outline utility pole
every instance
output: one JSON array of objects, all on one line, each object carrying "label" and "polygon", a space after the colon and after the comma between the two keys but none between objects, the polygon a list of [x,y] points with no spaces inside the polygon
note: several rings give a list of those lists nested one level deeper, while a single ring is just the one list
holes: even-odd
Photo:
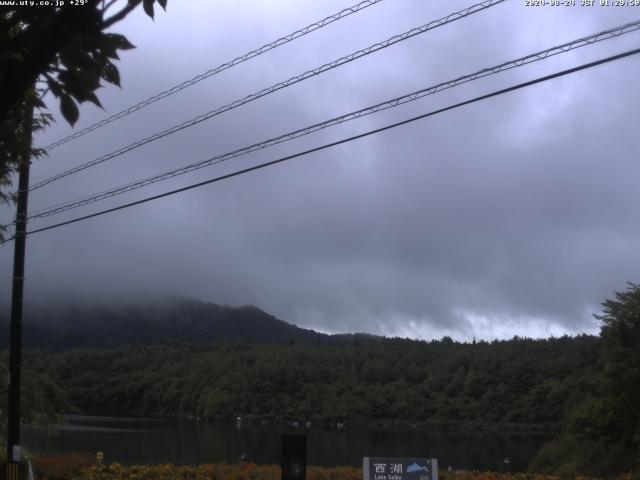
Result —
[{"label": "utility pole", "polygon": [[15,230],[14,258],[11,309],[10,340],[8,391],[7,428],[7,463],[6,480],[18,480],[20,473],[20,463],[21,458],[20,443],[20,432],[21,410],[20,406],[22,345],[22,320],[26,239],[26,233],[28,202],[33,113],[33,107],[25,105],[22,131],[24,136],[24,150],[19,167],[19,173]]}]

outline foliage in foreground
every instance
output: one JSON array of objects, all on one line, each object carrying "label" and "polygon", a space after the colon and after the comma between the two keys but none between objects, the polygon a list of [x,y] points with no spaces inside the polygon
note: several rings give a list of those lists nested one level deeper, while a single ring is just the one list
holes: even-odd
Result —
[{"label": "foliage in foreground", "polygon": [[[48,92],[60,100],[60,112],[72,126],[79,118],[78,104],[88,101],[100,107],[100,102],[95,93],[103,81],[120,86],[120,75],[113,61],[119,58],[117,53],[135,47],[122,35],[107,31],[141,4],[148,15],[153,18],[155,2],[165,9],[168,0],[129,0],[124,4],[115,1],[83,0],[81,8],[52,4],[45,8],[28,8],[15,2],[4,2],[0,12],[0,112],[0,201],[15,197],[8,192],[15,177],[13,173],[25,162],[44,155],[45,149],[31,148],[32,133],[47,127],[52,119],[43,100]],[[0,226],[0,240],[4,239],[7,228]]]},{"label": "foliage in foreground", "polygon": [[[22,376],[21,415],[24,424],[48,427],[60,422],[62,413],[72,409],[65,392],[58,384],[45,376],[28,369],[23,369]],[[0,358],[0,437],[5,438],[7,418],[8,370],[2,358]]]},{"label": "foliage in foreground", "polygon": [[[69,479],[80,480],[281,480],[281,471],[279,465],[258,465],[251,463],[225,464],[207,464],[195,466],[153,465],[142,465],[124,466],[116,463],[100,466],[93,464],[93,457],[89,454],[68,453],[61,455],[36,458],[35,464],[36,472],[42,480],[65,480]],[[564,470],[557,475],[523,474],[500,474],[492,472],[439,472],[440,480],[588,480],[587,477],[576,476],[574,472]],[[310,466],[307,470],[307,480],[359,480],[363,477],[361,468],[351,467],[326,467]],[[630,473],[617,477],[617,480],[637,480],[639,476]]]},{"label": "foliage in foreground", "polygon": [[600,476],[633,470],[640,472],[640,286],[630,282],[626,291],[615,293],[615,299],[608,299],[603,302],[603,314],[595,316],[602,324],[600,337],[601,341],[602,369],[598,375],[598,383],[592,394],[587,396],[574,408],[568,411],[564,425],[564,435],[543,448],[531,464],[531,468],[540,471],[550,471],[564,465],[574,470]]},{"label": "foliage in foreground", "polygon": [[[225,464],[206,464],[194,466],[177,466],[169,464],[153,465],[138,465],[126,466],[116,463],[105,465],[96,465],[93,455],[86,453],[68,452],[64,454],[37,457],[34,461],[35,472],[40,479],[49,480],[75,479],[80,480],[245,480],[281,480],[281,474],[280,465],[258,465],[251,463]],[[329,468],[310,466],[307,470],[307,480],[361,480],[362,472],[360,468],[348,467],[333,467]]]}]

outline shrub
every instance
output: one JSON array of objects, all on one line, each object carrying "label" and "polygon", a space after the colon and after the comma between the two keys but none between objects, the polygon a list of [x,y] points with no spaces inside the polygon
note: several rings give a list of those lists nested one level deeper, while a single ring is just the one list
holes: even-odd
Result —
[{"label": "shrub", "polygon": [[95,458],[93,454],[86,452],[66,452],[62,454],[39,456],[35,457],[32,463],[37,477],[49,479],[66,479],[76,477],[81,475],[95,464]]}]

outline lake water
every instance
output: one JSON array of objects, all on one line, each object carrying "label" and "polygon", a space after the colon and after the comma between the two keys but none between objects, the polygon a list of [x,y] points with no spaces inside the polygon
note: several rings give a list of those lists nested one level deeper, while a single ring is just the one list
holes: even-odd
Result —
[{"label": "lake water", "polygon": [[508,467],[512,471],[524,471],[543,444],[550,439],[550,435],[514,434],[370,431],[361,429],[293,429],[284,427],[244,425],[240,428],[233,422],[200,422],[104,417],[68,416],[65,423],[51,432],[28,428],[23,431],[23,446],[31,452],[58,453],[69,451],[104,452],[105,462],[195,464],[221,462],[237,462],[243,454],[248,455],[248,460],[261,464],[280,463],[281,433],[307,433],[308,464],[327,466],[347,465],[360,466],[363,456],[437,457],[441,468],[505,471],[507,467],[504,461],[507,456],[510,460]]}]

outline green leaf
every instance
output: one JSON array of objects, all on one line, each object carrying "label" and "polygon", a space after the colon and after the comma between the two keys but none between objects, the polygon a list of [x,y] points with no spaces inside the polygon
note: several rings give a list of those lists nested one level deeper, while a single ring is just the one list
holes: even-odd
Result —
[{"label": "green leaf", "polygon": [[68,71],[64,71],[60,73],[58,78],[61,82],[66,93],[74,97],[78,102],[82,103],[88,100],[94,102],[90,96],[100,85],[101,69],[94,68],[84,70]]},{"label": "green leaf", "polygon": [[115,44],[117,49],[123,50],[127,50],[131,49],[136,48],[133,44],[131,44],[125,36],[118,34],[114,34],[110,33],[108,35]]},{"label": "green leaf", "polygon": [[101,108],[103,108],[97,96],[93,92],[89,92],[86,97],[86,100]]},{"label": "green leaf", "polygon": [[119,87],[121,86],[120,81],[120,77],[118,69],[111,63],[108,63],[104,65],[101,76],[104,80]]},{"label": "green leaf", "polygon": [[86,68],[94,63],[89,53],[74,45],[72,45],[60,51],[60,57],[63,63],[67,69],[72,70],[76,68]]},{"label": "green leaf", "polygon": [[47,78],[47,83],[52,93],[55,97],[59,97],[62,95],[62,91],[61,86],[59,83],[52,79]]},{"label": "green leaf", "polygon": [[109,58],[115,59],[119,59],[117,52],[118,45],[118,41],[109,34],[102,34],[100,41],[99,48],[103,55]]},{"label": "green leaf", "polygon": [[144,10],[147,14],[149,16],[153,19],[154,17],[154,10],[153,3],[154,5],[154,0],[143,0],[143,6]]},{"label": "green leaf", "polygon": [[80,88],[88,92],[92,92],[100,87],[100,82],[102,67],[97,65],[91,68],[76,72],[77,83]]},{"label": "green leaf", "polygon": [[65,94],[60,95],[60,107],[62,115],[66,119],[69,124],[73,126],[77,121],[79,117],[79,112],[77,106],[73,100],[70,95]]}]

